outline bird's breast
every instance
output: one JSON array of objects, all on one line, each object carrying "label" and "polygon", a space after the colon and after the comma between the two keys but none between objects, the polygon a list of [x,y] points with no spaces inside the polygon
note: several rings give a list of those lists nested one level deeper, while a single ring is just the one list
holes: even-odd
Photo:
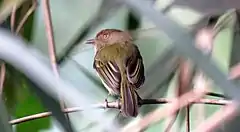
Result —
[{"label": "bird's breast", "polygon": [[130,55],[128,54],[132,52],[129,52],[129,48],[127,46],[123,46],[119,44],[114,44],[112,45],[106,46],[102,48],[99,50],[94,49],[96,50],[95,59],[100,59],[102,61],[112,61],[118,59],[123,59],[128,56]]}]

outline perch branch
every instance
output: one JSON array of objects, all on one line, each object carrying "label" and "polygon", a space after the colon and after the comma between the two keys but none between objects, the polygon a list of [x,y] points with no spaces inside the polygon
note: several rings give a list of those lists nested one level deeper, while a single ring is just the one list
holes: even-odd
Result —
[{"label": "perch branch", "polygon": [[[47,117],[52,115],[51,112],[44,112],[42,113],[36,114],[24,117],[17,119],[12,120],[9,122],[11,125],[18,124],[28,121],[37,119]],[[232,104],[231,103],[231,101],[223,99],[201,99],[193,101],[193,103],[202,104],[222,105]],[[158,104],[162,104],[171,103],[175,101],[175,99],[161,98],[157,99],[143,99],[140,103],[141,106],[144,105]],[[95,104],[89,107],[94,108],[102,108],[100,109],[112,108],[119,109],[121,104],[120,103],[117,99],[117,101],[110,102],[106,102]],[[70,113],[76,112],[84,110],[83,108],[79,107],[74,107],[70,108],[65,108],[63,112]]]}]

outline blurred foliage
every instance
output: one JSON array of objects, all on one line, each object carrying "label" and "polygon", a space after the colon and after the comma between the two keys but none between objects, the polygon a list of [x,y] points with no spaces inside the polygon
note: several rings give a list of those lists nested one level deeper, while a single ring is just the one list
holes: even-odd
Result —
[{"label": "blurred foliage", "polygon": [[130,11],[128,14],[127,18],[126,22],[127,20],[127,28],[125,29],[129,30],[129,31],[138,29],[140,26],[140,22],[141,22],[139,17],[138,17],[134,14],[132,14],[134,13]]},{"label": "blurred foliage", "polygon": [[[19,118],[33,114],[36,114],[41,112],[46,111],[39,99],[34,93],[34,92],[29,90],[33,87],[27,78],[21,73],[13,67],[10,65],[6,64],[6,71],[3,92],[3,98],[7,106],[9,113],[12,115],[13,119]],[[38,132],[41,130],[46,129],[50,127],[50,118],[44,118],[36,120],[30,121],[16,125],[16,132],[24,132],[29,131],[34,132]],[[20,34],[26,41],[30,41],[32,40],[33,32],[34,17],[35,13],[33,13],[28,18],[20,32]],[[32,1],[30,0],[25,2],[18,8],[16,12],[15,23],[15,29],[23,18],[26,13],[31,6],[32,5]],[[9,26],[5,26],[5,29],[7,27],[10,32],[10,15],[7,20],[4,24],[8,25]]]},{"label": "blurred foliage", "polygon": [[2,23],[6,18],[7,20],[7,18],[10,14],[12,10],[12,9],[14,6],[18,7],[27,0],[1,0],[0,3],[1,1],[0,5],[1,3],[0,12],[0,23]]},{"label": "blurred foliage", "polygon": [[[240,39],[240,12],[239,10],[235,10],[237,11],[233,14],[235,17],[235,22],[232,28],[233,28],[233,33],[231,37],[232,41],[232,46],[230,50],[229,58],[229,66],[230,68],[238,64],[239,64],[240,60],[240,53],[238,49],[240,49],[240,43],[239,45]],[[237,116],[233,118],[234,119],[228,122],[225,122],[225,125],[228,126],[224,128],[226,128],[225,131],[229,131],[234,132],[237,130],[239,130],[240,115],[237,115]],[[239,81],[240,82],[239,78],[235,79],[234,82],[238,84],[239,87],[240,85]],[[215,131],[219,131],[219,129],[218,129]]]},{"label": "blurred foliage", "polygon": [[[14,118],[14,119],[19,118],[33,114],[36,114],[41,112],[46,111],[39,99],[34,93],[34,92],[30,90],[32,86],[28,79],[21,73],[9,65],[6,65],[6,76],[4,86],[3,97],[8,109],[10,113]],[[34,120],[23,123],[16,125],[16,131],[19,132],[24,132],[28,131],[37,132],[40,130],[49,128],[50,126],[50,119],[48,118],[41,118],[43,119]]]},{"label": "blurred foliage", "polygon": [[[157,36],[159,40],[136,40],[136,44],[138,45],[143,57],[144,62],[147,72],[152,71],[147,76],[146,84],[139,92],[143,97],[150,98],[173,97],[176,85],[175,68],[168,65],[164,65],[157,63],[166,50],[170,43],[164,36]],[[66,1],[51,1],[51,11],[53,20],[54,32],[56,42],[57,52],[61,54],[64,50],[76,31],[77,33],[80,26],[81,28],[86,22],[98,9],[101,2],[96,0],[91,1],[85,0],[82,1],[74,0],[70,2]],[[30,89],[33,86],[25,76],[6,63],[6,78],[4,84],[3,98],[12,117],[17,118],[46,111],[39,99]],[[67,57],[74,58],[74,65],[70,59],[60,68],[62,77],[77,87],[84,93],[98,102],[102,102],[107,94],[107,90],[103,86],[97,77],[92,67],[93,49],[91,48],[85,51],[80,51],[84,46],[76,48],[77,55]],[[239,46],[239,40],[238,27],[234,30],[226,26],[216,37],[214,49],[214,58],[225,73],[227,71],[230,59],[230,66],[239,62],[239,53],[237,50]],[[41,3],[36,12],[29,16],[20,34],[25,40],[33,43],[35,47],[39,49],[47,55],[47,46],[46,33],[43,22]],[[154,25],[143,17],[135,15],[132,11],[123,8],[114,15],[88,36],[94,36],[100,29],[107,28],[114,28],[130,30],[153,27]],[[16,125],[16,132],[27,132],[25,131],[36,132],[44,129],[47,131],[52,131],[49,117],[35,120]],[[185,10],[185,8],[175,9],[169,8],[167,14],[184,26],[188,26],[186,21],[195,22],[194,18],[198,18],[204,15],[191,10]],[[15,25],[18,25],[28,9],[31,7],[32,1],[28,0],[17,9]],[[5,0],[5,5],[0,12],[0,19],[2,10],[6,10],[3,16],[8,16],[7,22],[8,24],[3,26],[9,28],[10,23],[9,16],[12,10],[8,10],[15,4],[11,3],[15,0]],[[74,114],[71,114],[72,123],[80,130],[90,124],[87,119],[74,119]],[[166,124],[164,120],[148,128],[146,132],[152,132],[161,130],[165,128]],[[163,106],[161,105],[149,105],[140,108],[141,116],[146,114],[150,111]],[[196,120],[197,108],[194,104],[191,110],[191,128],[195,128],[197,124]],[[173,129],[178,130],[185,131],[185,125],[183,125],[184,118],[179,117]],[[222,106],[213,106],[207,105],[205,108],[207,113],[204,117],[208,117]],[[208,19],[206,25],[214,25],[222,14],[215,15],[211,15]],[[118,115],[118,123],[123,125],[134,119],[130,118],[124,118]],[[109,115],[114,117],[118,114],[118,110],[110,110]],[[216,85],[211,91],[222,93]],[[160,83],[160,76],[166,76],[166,79]],[[96,131],[99,129],[92,124],[92,131]],[[165,67],[170,68],[163,72],[159,72]],[[14,2],[23,2],[23,0],[17,1]],[[161,75],[166,73],[170,75]],[[173,65],[176,63],[170,63]]]},{"label": "blurred foliage", "polygon": [[[27,20],[20,31],[20,33],[23,37],[25,39],[28,41],[32,41],[33,36],[34,36],[33,32],[34,26],[34,17],[36,14],[36,12],[33,12],[30,16],[29,15]],[[15,26],[16,24],[15,28],[16,30],[16,28],[26,14],[33,4],[34,0],[29,0],[25,2],[17,9],[16,14]]]}]

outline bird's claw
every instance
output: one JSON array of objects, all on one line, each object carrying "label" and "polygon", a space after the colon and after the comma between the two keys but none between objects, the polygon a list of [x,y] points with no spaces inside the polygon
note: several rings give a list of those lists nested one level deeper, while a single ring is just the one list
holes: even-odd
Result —
[{"label": "bird's claw", "polygon": [[106,99],[104,100],[105,104],[105,109],[108,108],[108,100]]}]

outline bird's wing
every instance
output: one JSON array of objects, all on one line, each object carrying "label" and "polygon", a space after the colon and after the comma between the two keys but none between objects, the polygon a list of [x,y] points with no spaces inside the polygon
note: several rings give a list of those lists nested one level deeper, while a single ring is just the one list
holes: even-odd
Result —
[{"label": "bird's wing", "polygon": [[94,59],[93,66],[93,67],[97,72],[100,78],[105,85],[106,86],[112,90],[115,94],[119,94],[120,90],[121,75],[119,69],[116,64],[110,61],[106,62],[103,62],[97,59]]},{"label": "bird's wing", "polygon": [[138,88],[143,84],[145,80],[144,69],[143,60],[139,50],[137,46],[135,44],[134,46],[134,50],[133,54],[129,57],[126,64],[127,68],[127,72],[128,80],[134,85],[135,85],[136,88]]}]

